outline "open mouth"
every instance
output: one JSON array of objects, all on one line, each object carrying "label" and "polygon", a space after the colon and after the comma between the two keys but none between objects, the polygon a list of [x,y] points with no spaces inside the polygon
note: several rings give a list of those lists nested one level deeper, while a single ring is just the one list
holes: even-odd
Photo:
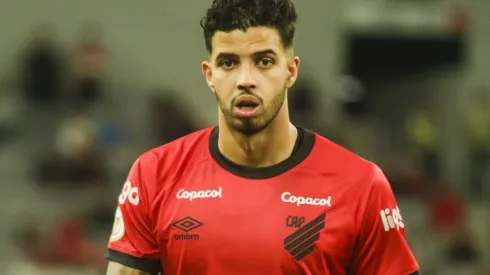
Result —
[{"label": "open mouth", "polygon": [[246,118],[250,118],[254,116],[257,112],[259,105],[260,107],[260,102],[256,97],[249,95],[242,95],[244,96],[239,96],[236,100],[234,104],[235,106],[235,114],[239,117]]},{"label": "open mouth", "polygon": [[256,97],[249,95],[244,95],[240,96],[236,99],[235,104],[236,107],[242,109],[252,109],[258,107],[260,103],[258,99]]},{"label": "open mouth", "polygon": [[259,104],[249,101],[245,101],[241,102],[236,105],[239,109],[246,110],[251,110],[259,106],[257,105]]}]

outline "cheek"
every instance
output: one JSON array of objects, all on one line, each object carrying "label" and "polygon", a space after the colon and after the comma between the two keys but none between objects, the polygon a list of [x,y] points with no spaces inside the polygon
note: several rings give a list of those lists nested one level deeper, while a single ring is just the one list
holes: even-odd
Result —
[{"label": "cheek", "polygon": [[272,90],[271,92],[277,93],[278,91],[284,87],[287,77],[286,71],[285,73],[284,70],[269,70],[262,74],[262,78],[263,83],[266,83],[268,90]]},{"label": "cheek", "polygon": [[264,82],[262,82],[262,89],[259,89],[263,92],[265,104],[271,108],[272,105],[276,105],[278,100],[282,98],[281,94],[282,95],[285,91],[285,81],[286,75],[278,73],[273,75],[268,75],[264,77]]},{"label": "cheek", "polygon": [[232,73],[228,73],[218,70],[217,72],[213,74],[213,81],[217,89],[222,90],[219,92],[223,93],[224,91],[224,93],[232,91],[232,90],[235,85],[235,80]]},{"label": "cheek", "polygon": [[232,97],[235,89],[233,88],[235,87],[234,82],[230,78],[228,75],[224,74],[220,73],[222,74],[217,74],[213,75],[213,81],[215,90],[214,92],[219,99],[221,103],[226,104],[231,101],[231,97]]}]

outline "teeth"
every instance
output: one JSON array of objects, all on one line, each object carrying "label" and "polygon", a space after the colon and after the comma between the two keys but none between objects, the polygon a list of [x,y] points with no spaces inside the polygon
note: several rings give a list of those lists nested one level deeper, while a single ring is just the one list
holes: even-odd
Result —
[{"label": "teeth", "polygon": [[239,108],[241,109],[250,110],[254,108],[255,107],[249,106],[243,106]]},{"label": "teeth", "polygon": [[252,107],[257,106],[257,104],[250,102],[243,102],[239,104],[238,103],[238,107]]}]

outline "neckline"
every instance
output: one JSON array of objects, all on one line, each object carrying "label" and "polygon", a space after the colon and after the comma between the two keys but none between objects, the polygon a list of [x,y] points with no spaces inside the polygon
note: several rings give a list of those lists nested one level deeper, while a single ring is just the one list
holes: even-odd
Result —
[{"label": "neckline", "polygon": [[315,143],[315,135],[310,131],[300,127],[297,127],[298,131],[298,135],[292,154],[286,159],[281,162],[271,166],[265,167],[253,167],[240,165],[233,162],[224,156],[220,151],[218,147],[218,138],[219,128],[215,127],[211,133],[209,141],[209,148],[212,158],[225,170],[237,176],[250,179],[266,179],[278,176],[290,170],[305,160],[310,155]]}]

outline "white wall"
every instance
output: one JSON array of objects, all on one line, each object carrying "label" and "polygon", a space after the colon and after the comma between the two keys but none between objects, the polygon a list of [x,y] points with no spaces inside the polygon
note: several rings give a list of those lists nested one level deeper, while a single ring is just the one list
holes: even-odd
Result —
[{"label": "white wall", "polygon": [[[217,113],[213,98],[206,86],[200,72],[200,63],[206,56],[202,34],[199,22],[211,0],[149,0],[141,1],[119,0],[89,0],[81,1],[47,0],[40,1],[30,0],[0,0],[0,73],[0,77],[13,73],[11,69],[19,52],[19,47],[25,43],[32,23],[41,20],[46,20],[56,25],[60,40],[70,49],[76,40],[78,27],[88,19],[96,19],[102,23],[106,40],[112,51],[112,76],[117,92],[130,91],[146,92],[149,87],[167,85],[173,86],[184,94],[188,95],[194,108],[206,124],[213,123]],[[296,2],[300,15],[297,44],[297,52],[303,59],[305,66],[320,86],[326,92],[328,83],[332,81],[338,67],[339,56],[338,52],[340,48],[337,37],[339,24],[336,0],[310,0]],[[331,119],[334,108],[326,95],[318,103],[328,112],[323,117]]]}]

